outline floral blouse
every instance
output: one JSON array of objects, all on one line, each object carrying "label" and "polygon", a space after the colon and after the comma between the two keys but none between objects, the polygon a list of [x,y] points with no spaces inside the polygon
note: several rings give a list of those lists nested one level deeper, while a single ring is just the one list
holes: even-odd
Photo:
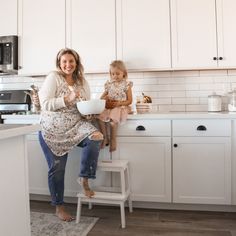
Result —
[{"label": "floral blouse", "polygon": [[[92,133],[97,130],[91,123],[83,118],[78,111],[75,103],[69,107],[66,106],[64,102],[64,96],[70,93],[70,89],[63,76],[62,76],[57,72],[53,72],[48,75],[42,87],[39,92],[40,103],[42,107],[41,116],[41,130],[45,141],[53,153],[58,156],[62,156],[70,151],[74,147],[78,145],[81,141],[87,137]],[[80,83],[75,84],[75,89],[80,90],[80,94],[84,99],[88,99],[90,95],[89,88],[86,80],[83,85],[79,84]]]},{"label": "floral blouse", "polygon": [[108,94],[109,99],[114,100],[124,101],[127,100],[127,95],[126,97],[127,91],[130,85],[132,88],[133,83],[129,81],[125,80],[118,81],[112,80],[108,80],[105,84],[105,90]]}]

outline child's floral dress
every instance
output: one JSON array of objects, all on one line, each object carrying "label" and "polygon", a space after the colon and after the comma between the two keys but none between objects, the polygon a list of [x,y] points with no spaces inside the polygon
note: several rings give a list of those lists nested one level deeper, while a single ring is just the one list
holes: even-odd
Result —
[{"label": "child's floral dress", "polygon": [[[129,87],[132,87],[133,83],[129,81],[125,80],[119,81],[112,80],[108,80],[105,84],[105,91],[107,92],[109,100],[126,101],[127,99],[127,91]],[[105,122],[109,122],[111,120],[118,123],[124,123],[127,119],[128,113],[130,110],[128,106],[119,106],[112,109],[106,109],[99,115],[99,119]]]}]

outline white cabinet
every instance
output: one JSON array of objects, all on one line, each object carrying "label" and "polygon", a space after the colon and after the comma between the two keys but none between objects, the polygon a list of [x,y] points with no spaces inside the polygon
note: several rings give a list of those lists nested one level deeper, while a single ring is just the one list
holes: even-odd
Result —
[{"label": "white cabinet", "polygon": [[217,60],[213,60],[213,57],[217,57],[216,29],[216,21],[215,4],[215,0],[207,0],[209,1],[201,0],[171,0],[171,20],[172,42],[172,64],[173,68],[200,68],[217,67]]},{"label": "white cabinet", "polygon": [[217,11],[217,20],[218,52],[218,56],[219,60],[218,62],[219,67],[234,67],[235,69],[236,63],[235,59],[236,49],[236,29],[233,24],[236,20],[236,14],[235,16],[236,8],[236,1],[234,0],[218,0],[216,1]]},{"label": "white cabinet", "polygon": [[40,194],[49,195],[48,184],[48,174],[47,169],[48,169],[46,160],[38,140],[38,136],[37,134],[33,134],[31,135],[27,135],[27,149],[28,155],[29,175],[29,192],[32,194]]},{"label": "white cabinet", "polygon": [[5,139],[1,137],[0,141],[1,157],[2,164],[0,170],[1,201],[0,206],[3,213],[0,217],[1,223],[0,231],[0,235],[10,235],[8,236],[19,235],[30,236],[30,216],[28,188],[28,177],[27,168],[28,168],[25,137],[23,135],[15,136],[16,137],[5,138]]},{"label": "white cabinet", "polygon": [[137,201],[164,202],[171,202],[171,138],[170,121],[166,120],[131,120],[119,128],[118,132],[117,147],[117,151],[112,154],[113,159],[128,160],[130,164],[131,192],[132,200]]},{"label": "white cabinet", "polygon": [[[48,168],[47,163],[40,145],[38,138],[38,133],[33,133],[35,134],[27,135],[27,148],[29,168],[29,190],[31,194],[36,194],[49,195],[48,184]],[[80,189],[77,180],[79,174],[80,166],[81,147],[76,147],[70,151],[68,157],[65,176],[65,196],[73,197],[77,194]],[[3,115],[2,117],[4,120],[4,124],[37,124],[39,121],[39,115]],[[97,186],[111,186],[111,177],[110,173],[99,171],[97,171],[96,179],[91,181],[91,185],[93,188],[97,188]],[[99,160],[108,160],[111,158],[109,152],[107,148],[101,150],[99,156]]]},{"label": "white cabinet", "polygon": [[233,22],[235,22],[236,1],[232,0],[169,0],[102,0],[98,1],[88,0],[51,0],[47,1],[13,0],[6,1],[0,0],[0,21],[1,35],[19,34],[19,63],[20,69],[18,74],[29,74],[33,75],[46,74],[55,68],[55,58],[57,53],[61,48],[70,47],[76,50],[81,56],[86,72],[107,72],[111,61],[115,59],[121,59],[125,61],[128,69],[133,70],[191,69],[228,68],[236,68],[236,63],[234,57],[236,50],[235,42],[236,38],[236,31]]},{"label": "white cabinet", "polygon": [[67,46],[68,46],[76,50],[80,55],[86,72],[92,72],[109,71],[109,65],[111,61],[116,59],[116,22],[115,4],[115,0],[101,0],[97,1],[91,0],[71,0],[67,2],[68,6],[67,17]]},{"label": "white cabinet", "polygon": [[231,125],[230,120],[174,120],[173,123],[173,203],[190,203],[213,204],[231,204]]},{"label": "white cabinet", "polygon": [[4,0],[0,0],[0,36],[15,35],[17,35],[17,15],[18,17],[17,10],[18,10],[17,5],[18,0],[7,0],[9,1]]},{"label": "white cabinet", "polygon": [[19,0],[19,13],[20,11],[19,23],[20,49],[20,58],[19,64],[22,68],[19,70],[19,74],[46,74],[51,70],[55,69],[55,65],[56,55],[60,49],[65,47],[65,0],[45,0],[39,1],[23,0]]},{"label": "white cabinet", "polygon": [[208,68],[231,67],[235,67],[236,63],[234,57],[236,50],[235,42],[236,38],[236,31],[232,23],[236,20],[235,12],[236,8],[236,2],[232,0],[210,0],[206,1],[202,0],[171,0],[171,20],[172,42],[172,64],[173,68],[188,68],[192,69],[197,68]]},{"label": "white cabinet", "polygon": [[232,158],[231,163],[232,169],[231,167],[232,175],[232,205],[236,205],[236,122],[235,118],[232,122]]},{"label": "white cabinet", "polygon": [[[27,135],[27,141],[29,165],[29,189],[30,193],[35,194],[49,195],[48,184],[48,167],[42,150],[38,138],[38,134]],[[80,163],[81,149],[80,147],[76,147],[69,153],[67,163],[65,175],[65,190],[64,195],[70,197],[75,197],[79,190],[80,190],[79,185],[77,181],[79,173],[80,167]],[[91,186],[95,187],[101,185],[101,183],[106,186],[110,186],[110,174],[98,171],[96,180],[91,180]],[[109,160],[110,156],[107,148],[100,151],[99,160]]]},{"label": "white cabinet", "polygon": [[[172,120],[166,119],[129,119],[125,124],[119,126],[117,136],[117,150],[112,153],[112,159],[123,159],[129,161],[130,167],[132,198],[134,201],[153,202],[165,202],[195,204],[207,204],[226,205],[231,204],[235,205],[236,201],[236,180],[235,176],[236,164],[235,158],[236,148],[235,134],[236,130],[235,122],[228,119],[176,119]],[[29,169],[30,192],[37,194],[48,194],[47,177],[47,165],[43,153],[39,144],[37,134],[27,136],[28,147]],[[72,150],[69,155],[67,164],[65,182],[65,196],[74,197],[79,190],[79,187],[76,181],[79,172],[81,149],[79,147]],[[94,189],[99,186],[114,187],[119,186],[119,179],[117,175],[106,172],[98,172],[96,180],[91,183]],[[107,148],[100,151],[99,160],[106,160],[110,159],[110,154]],[[8,117],[6,123],[13,123],[16,118],[12,120]]]},{"label": "white cabinet", "polygon": [[[76,147],[69,153],[68,158],[65,176],[65,196],[75,197],[78,192],[82,190],[81,189],[77,181],[79,173],[80,167],[80,161],[81,153],[82,149],[80,147]],[[110,173],[103,172],[101,171],[97,171],[95,180],[91,180],[90,185],[93,189],[95,189],[99,186],[103,185],[104,186],[110,186],[111,182],[110,177]],[[110,155],[108,151],[108,148],[101,150],[99,156],[99,160],[108,160],[110,159]]]},{"label": "white cabinet", "polygon": [[152,69],[169,68],[171,67],[170,44],[170,24],[169,5],[169,1],[163,0],[119,0],[117,6],[117,44],[118,58],[124,60],[129,69]]}]

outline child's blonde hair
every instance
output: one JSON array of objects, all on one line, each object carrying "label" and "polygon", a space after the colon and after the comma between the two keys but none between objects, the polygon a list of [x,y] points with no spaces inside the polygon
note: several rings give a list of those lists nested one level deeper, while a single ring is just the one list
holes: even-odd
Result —
[{"label": "child's blonde hair", "polygon": [[[123,61],[119,60],[114,60],[110,65],[110,69],[112,67],[115,68],[116,68],[122,71],[124,75],[124,79],[127,79],[128,77],[128,75],[126,67]],[[110,70],[110,74],[111,74],[111,70]]]}]

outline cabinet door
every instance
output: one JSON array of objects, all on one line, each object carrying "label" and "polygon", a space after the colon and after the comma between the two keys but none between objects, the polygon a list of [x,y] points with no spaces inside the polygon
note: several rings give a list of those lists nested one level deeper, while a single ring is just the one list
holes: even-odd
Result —
[{"label": "cabinet door", "polygon": [[17,35],[17,0],[0,0],[0,36],[15,35]]},{"label": "cabinet door", "polygon": [[229,137],[174,137],[173,140],[174,145],[173,150],[173,201],[176,203],[190,203],[213,204],[231,204],[231,148],[230,143],[231,141]]},{"label": "cabinet door", "polygon": [[[80,169],[80,164],[81,150],[83,150],[79,147],[77,147],[70,151],[68,158],[65,176],[65,196],[74,197],[75,197],[78,192],[82,190],[77,181]],[[97,187],[103,186],[110,186],[111,184],[111,180],[110,173],[106,172],[97,171],[95,180],[91,180],[89,184],[95,191]],[[110,158],[109,151],[108,153],[108,148],[100,150],[99,160],[109,160]]]},{"label": "cabinet door", "polygon": [[19,135],[19,136],[2,139],[0,140],[1,160],[0,175],[1,197],[1,201],[0,206],[2,213],[0,217],[1,224],[0,229],[0,236],[11,236],[15,235],[26,236],[30,236],[30,214],[28,182],[28,168],[26,148],[26,143],[24,135]]},{"label": "cabinet door", "polygon": [[119,137],[117,140],[117,144],[118,150],[111,156],[115,159],[121,159],[128,160],[130,164],[131,192],[132,200],[137,201],[165,202],[171,202],[171,137]]},{"label": "cabinet door", "polygon": [[214,57],[217,57],[216,28],[215,0],[207,0],[209,1],[201,0],[171,0],[171,19],[172,41],[172,64],[173,68],[202,68],[217,67],[217,60],[213,60]]},{"label": "cabinet door", "polygon": [[67,25],[67,44],[74,49],[80,54],[86,72],[107,72],[109,69],[109,65],[111,61],[116,59],[116,45],[115,6],[115,0],[101,0],[97,1],[91,0],[70,0],[72,1],[67,1],[69,11],[67,15],[68,24]]},{"label": "cabinet door", "polygon": [[19,33],[21,37],[20,65],[22,68],[19,72],[19,74],[46,74],[51,70],[55,69],[55,62],[57,53],[60,49],[65,47],[65,0],[46,0],[38,1],[24,0],[20,0],[20,10],[21,16],[20,29]]},{"label": "cabinet door", "polygon": [[118,57],[123,59],[126,63],[129,69],[152,69],[169,68],[171,67],[170,52],[170,24],[169,5],[169,1],[163,0],[120,0],[121,5],[116,8],[121,10],[118,13],[118,17],[117,24],[120,24],[118,30]]},{"label": "cabinet door", "polygon": [[[236,51],[236,29],[233,22],[236,22],[236,14],[235,16],[236,8],[236,1],[234,0],[218,0],[216,1],[217,11],[217,19],[218,45],[219,67],[235,67],[236,65],[235,57]],[[222,60],[220,60],[221,58],[222,56]]]},{"label": "cabinet door", "polygon": [[48,184],[48,168],[47,163],[40,145],[38,140],[38,136],[37,134],[33,134],[31,135],[27,135],[27,149],[28,153],[29,173],[29,190],[31,194],[40,194],[49,195]]},{"label": "cabinet door", "polygon": [[[30,193],[37,194],[49,195],[48,184],[48,168],[47,163],[40,145],[38,139],[37,133],[32,135],[28,135],[27,138],[28,157],[29,163],[29,183]],[[69,153],[67,163],[65,177],[65,196],[75,197],[80,189],[79,185],[77,181],[79,173],[80,168],[80,164],[81,148],[76,147]],[[111,186],[111,178],[109,173],[105,172],[101,172],[97,171],[97,178],[91,182],[91,186],[94,188],[101,185],[106,186]],[[99,160],[106,160],[111,159],[107,148],[100,151]]]}]

